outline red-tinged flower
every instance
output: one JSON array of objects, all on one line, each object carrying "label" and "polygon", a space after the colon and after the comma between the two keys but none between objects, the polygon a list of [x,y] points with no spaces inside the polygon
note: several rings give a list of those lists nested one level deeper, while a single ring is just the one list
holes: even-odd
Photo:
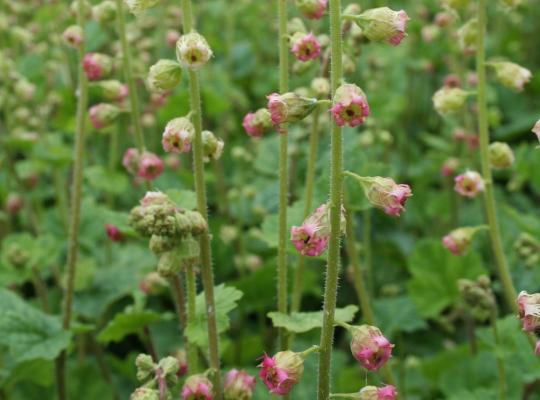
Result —
[{"label": "red-tinged flower", "polygon": [[261,379],[268,389],[271,394],[282,396],[287,395],[299,381],[303,373],[304,368],[302,356],[298,353],[287,350],[278,353],[270,358],[265,354],[262,358],[262,362],[259,366],[261,369],[259,375]]},{"label": "red-tinged flower", "polygon": [[67,28],[63,33],[63,39],[65,43],[69,46],[73,48],[78,48],[83,43],[84,39],[84,34],[83,30],[80,26],[76,25],[72,25]]},{"label": "red-tinged flower", "polygon": [[519,313],[518,316],[522,323],[523,330],[529,332],[534,332],[540,330],[540,293],[528,294],[525,290],[519,293],[517,300],[518,310]]},{"label": "red-tinged flower", "polygon": [[110,239],[110,240],[114,242],[118,242],[122,240],[124,238],[123,237],[122,233],[118,227],[112,224],[105,224],[105,230],[107,235]]},{"label": "red-tinged flower", "polygon": [[355,326],[351,328],[352,338],[350,346],[353,356],[361,365],[365,369],[372,371],[378,370],[388,361],[392,354],[392,348],[395,346],[388,341],[377,327],[366,325],[362,325],[360,326]]},{"label": "red-tinged flower", "polygon": [[152,153],[145,151],[141,156],[139,166],[137,173],[138,176],[148,181],[156,179],[162,172],[164,167],[163,161],[156,155]]},{"label": "red-tinged flower", "polygon": [[272,126],[272,121],[269,110],[262,108],[253,113],[251,112],[244,117],[242,124],[246,132],[249,136],[257,138],[262,137],[265,133],[269,131]]},{"label": "red-tinged flower", "polygon": [[175,30],[169,30],[166,35],[166,41],[169,47],[170,47],[174,48],[181,35],[180,32],[179,32]]},{"label": "red-tinged flower", "polygon": [[359,400],[395,400],[397,397],[397,392],[395,387],[391,385],[386,385],[379,388],[375,386],[366,386],[359,391],[357,395]]},{"label": "red-tinged flower", "polygon": [[[178,361],[178,367],[177,376],[179,377],[183,376],[186,374],[188,370],[187,357],[186,351],[183,349],[178,349],[174,355],[174,356]],[[156,273],[165,283],[168,282],[157,273]]]},{"label": "red-tinged flower", "polygon": [[476,227],[464,227],[453,230],[442,238],[442,243],[452,254],[460,256],[466,253],[470,246],[472,242],[474,236],[479,230],[485,229],[485,226],[478,226]]},{"label": "red-tinged flower", "polygon": [[296,5],[298,9],[306,18],[311,19],[320,19],[325,13],[328,4],[328,0],[296,0]]},{"label": "red-tinged flower", "polygon": [[341,127],[347,124],[352,127],[362,124],[367,116],[369,115],[370,111],[366,96],[362,90],[357,85],[344,83],[336,91],[333,101],[334,106],[330,110],[337,125]]},{"label": "red-tinged flower", "polygon": [[[162,277],[158,272],[153,271],[146,274],[139,283],[139,287],[140,291],[147,295],[157,295],[163,292],[167,288],[168,284],[167,280]],[[182,367],[182,365],[179,366]]]},{"label": "red-tinged flower", "polygon": [[369,40],[377,42],[385,42],[395,46],[399,45],[403,39],[407,36],[406,31],[407,23],[410,18],[404,10],[394,11],[387,7],[380,7],[378,8],[370,9],[357,16],[351,16],[351,19],[357,23],[362,29],[364,34]]},{"label": "red-tinged flower", "polygon": [[382,210],[388,215],[393,216],[400,216],[401,212],[405,211],[405,204],[408,198],[412,196],[412,192],[410,186],[406,184],[397,184],[392,178],[378,177],[362,177],[351,173],[347,173],[348,175],[353,177],[362,185],[365,194],[368,200],[373,206]]},{"label": "red-tinged flower", "polygon": [[304,62],[309,61],[315,59],[319,57],[321,53],[321,46],[319,42],[313,33],[308,33],[298,32],[291,38],[292,51],[297,59]]},{"label": "red-tinged flower", "polygon": [[228,372],[225,379],[224,390],[224,394],[225,400],[250,400],[253,395],[253,391],[256,384],[256,380],[255,377],[251,376],[246,372],[241,370],[233,369]]},{"label": "red-tinged flower", "polygon": [[278,126],[284,123],[300,121],[312,112],[317,104],[317,99],[304,97],[292,92],[289,92],[284,94],[273,93],[267,97],[268,101],[268,105],[267,107],[270,113],[272,123],[274,126]]},{"label": "red-tinged flower", "polygon": [[444,86],[452,88],[461,87],[461,80],[459,76],[455,74],[448,74],[444,79]]},{"label": "red-tinged flower", "polygon": [[123,156],[122,163],[124,167],[128,172],[132,174],[136,174],[139,169],[140,157],[140,152],[135,148],[128,148],[125,152]]},{"label": "red-tinged flower", "polygon": [[84,70],[88,79],[92,81],[95,80],[99,80],[104,78],[110,74],[112,70],[112,59],[108,56],[104,54],[96,53],[87,53],[83,58],[82,62]]},{"label": "red-tinged flower", "polygon": [[[325,203],[319,207],[303,222],[301,226],[293,226],[291,229],[291,241],[299,253],[305,256],[318,256],[324,252],[327,248],[330,235],[330,221],[328,204]],[[342,211],[341,218],[341,228],[344,232],[346,222],[344,213]]]},{"label": "red-tinged flower", "polygon": [[459,166],[459,160],[455,158],[447,158],[449,159],[445,160],[441,167],[440,171],[442,176],[444,177],[448,177],[453,176],[456,172]]},{"label": "red-tinged flower", "polygon": [[485,186],[482,176],[478,172],[472,171],[468,171],[464,173],[455,177],[455,191],[461,195],[470,198],[476,197],[479,193],[483,191]]},{"label": "red-tinged flower", "polygon": [[162,144],[164,151],[175,153],[183,153],[191,151],[191,145],[195,132],[194,126],[188,118],[184,117],[176,118],[168,122],[165,128],[162,138]]},{"label": "red-tinged flower", "polygon": [[205,375],[201,374],[196,374],[188,377],[182,388],[181,395],[183,400],[213,400],[212,389],[213,391],[213,386],[209,379]]},{"label": "red-tinged flower", "polygon": [[89,116],[92,126],[96,129],[102,129],[111,125],[117,119],[120,114],[120,108],[114,105],[106,103],[100,103],[93,106],[89,109]]}]

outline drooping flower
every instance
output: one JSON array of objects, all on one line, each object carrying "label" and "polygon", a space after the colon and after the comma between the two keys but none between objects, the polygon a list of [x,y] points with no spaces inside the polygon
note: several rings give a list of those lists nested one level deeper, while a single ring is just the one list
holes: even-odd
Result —
[{"label": "drooping flower", "polygon": [[313,111],[317,103],[317,99],[303,97],[293,92],[289,92],[284,94],[273,93],[267,97],[268,101],[268,109],[270,113],[273,126],[278,126],[284,123],[301,121],[303,119]]},{"label": "drooping flower", "polygon": [[492,142],[489,147],[489,159],[491,167],[495,169],[505,169],[510,168],[513,164],[515,160],[514,154],[511,148],[507,143],[501,142]]},{"label": "drooping flower", "polygon": [[183,400],[213,400],[212,389],[213,391],[213,386],[209,379],[205,375],[201,374],[196,374],[188,377],[182,388],[181,395]]},{"label": "drooping flower", "polygon": [[244,118],[242,124],[247,134],[252,137],[258,138],[263,136],[272,126],[272,122],[271,118],[270,113],[267,109],[261,108],[254,113],[250,112]]},{"label": "drooping flower", "polygon": [[384,337],[380,330],[376,327],[368,325],[352,326],[350,330],[352,337],[350,346],[353,357],[360,363],[363,368],[372,371],[378,370],[388,361],[392,354],[392,349],[394,345],[390,343],[386,337]]},{"label": "drooping flower", "polygon": [[309,33],[297,32],[292,36],[291,41],[291,46],[292,51],[297,59],[304,62],[308,61],[313,60],[319,57],[321,53],[321,46],[319,42],[313,33]]},{"label": "drooping flower", "polygon": [[161,92],[171,90],[181,81],[182,75],[182,69],[179,63],[171,60],[162,59],[150,67],[148,75],[148,83],[152,91]]},{"label": "drooping flower", "polygon": [[[182,376],[186,374],[188,370],[187,358],[187,354],[185,350],[183,349],[179,349],[175,352],[174,357],[177,359],[178,363],[178,368],[177,375],[178,377]],[[167,281],[156,272],[153,272],[165,283],[165,287],[167,285]]]},{"label": "drooping flower", "polygon": [[[330,235],[330,210],[328,204],[326,203],[319,207],[303,222],[301,226],[293,226],[291,229],[291,241],[299,253],[305,256],[318,256],[324,252],[327,248]],[[341,230],[345,231],[346,222],[344,213],[342,209],[341,220]]]},{"label": "drooping flower", "polygon": [[196,32],[191,32],[180,37],[176,44],[176,53],[178,61],[184,68],[198,69],[205,65],[210,59],[213,53],[204,37]]},{"label": "drooping flower", "polygon": [[168,122],[162,136],[162,144],[164,151],[175,153],[185,153],[190,151],[192,142],[195,132],[194,126],[187,117],[179,117]]},{"label": "drooping flower", "polygon": [[347,16],[363,29],[363,33],[369,40],[377,42],[385,42],[395,46],[399,45],[403,39],[407,36],[406,32],[407,21],[410,19],[404,10],[395,11],[387,7],[381,7],[370,9],[359,15],[353,16]]},{"label": "drooping flower", "polygon": [[84,70],[88,79],[92,81],[95,80],[99,80],[103,79],[108,76],[111,72],[113,63],[111,58],[105,54],[97,53],[87,53],[83,58],[82,62]]},{"label": "drooping flower", "polygon": [[92,84],[99,89],[101,95],[105,100],[112,101],[121,102],[127,97],[128,93],[128,86],[117,80],[103,80]]},{"label": "drooping flower", "polygon": [[78,48],[83,43],[84,39],[84,34],[83,30],[80,26],[76,25],[72,25],[65,29],[62,35],[64,42],[69,46],[73,48]]},{"label": "drooping flower", "polygon": [[453,176],[457,170],[459,166],[460,161],[456,158],[451,157],[444,161],[441,167],[440,171],[442,176],[446,177]]},{"label": "drooping flower", "polygon": [[[159,273],[153,271],[148,273],[143,277],[139,283],[139,290],[147,295],[157,295],[163,292],[168,286],[168,281],[159,275]],[[181,369],[183,365],[179,365],[179,369]]]},{"label": "drooping flower", "polygon": [[333,106],[330,110],[337,125],[341,127],[347,124],[352,127],[362,124],[367,116],[369,115],[370,111],[365,93],[357,85],[345,83],[343,84],[336,90],[333,101]]},{"label": "drooping flower", "polygon": [[444,116],[457,112],[463,108],[470,94],[466,91],[456,87],[452,87],[444,86],[444,87],[435,92],[432,98],[435,110],[441,115]]},{"label": "drooping flower", "polygon": [[115,122],[121,111],[118,107],[112,104],[104,103],[100,103],[93,106],[89,109],[89,116],[92,126],[96,129],[101,129],[110,126],[114,122]]},{"label": "drooping flower", "polygon": [[523,330],[529,332],[534,332],[540,330],[540,293],[528,294],[525,290],[519,293],[517,300],[518,310],[519,313],[518,316],[522,323]]},{"label": "drooping flower", "polygon": [[233,369],[227,373],[224,386],[224,394],[225,400],[252,400],[253,392],[256,383],[255,377],[251,376],[246,372],[241,370]]},{"label": "drooping flower", "polygon": [[472,198],[476,197],[479,193],[483,191],[485,187],[484,182],[482,176],[478,172],[474,171],[468,171],[464,173],[455,177],[455,191],[461,195],[467,197]]},{"label": "drooping flower", "polygon": [[163,162],[158,156],[150,152],[146,151],[142,153],[140,158],[139,167],[137,174],[140,177],[148,181],[156,179],[162,172],[164,167]]},{"label": "drooping flower", "polygon": [[359,400],[395,400],[397,397],[397,391],[395,387],[391,385],[386,385],[379,388],[375,386],[367,386],[361,389],[358,396]]},{"label": "drooping flower", "polygon": [[261,369],[259,375],[264,384],[266,385],[270,393],[281,396],[287,395],[299,381],[304,371],[304,361],[301,355],[289,350],[279,352],[270,358],[265,354],[262,358],[262,362],[259,366]]},{"label": "drooping flower", "polygon": [[211,131],[206,130],[201,133],[202,136],[203,152],[204,161],[216,160],[220,158],[223,152],[224,147],[224,143],[221,139],[216,137]]},{"label": "drooping flower", "polygon": [[326,10],[327,6],[328,0],[296,0],[296,5],[298,9],[306,18],[311,19],[320,19],[324,14]]},{"label": "drooping flower", "polygon": [[485,226],[479,226],[477,227],[464,227],[453,230],[442,238],[442,243],[452,254],[460,256],[466,253],[469,248],[473,238],[474,234],[480,230],[485,229]]},{"label": "drooping flower", "polygon": [[362,186],[366,197],[373,206],[382,210],[388,215],[393,216],[400,216],[401,212],[405,211],[405,204],[408,198],[412,196],[412,192],[410,186],[406,184],[397,184],[393,179],[384,177],[363,177],[347,172],[346,174],[356,179]]},{"label": "drooping flower", "polygon": [[105,230],[107,235],[110,239],[110,240],[114,242],[118,242],[122,240],[123,236],[121,231],[120,230],[116,225],[110,224],[105,224]]},{"label": "drooping flower", "polygon": [[139,169],[140,157],[140,152],[135,148],[128,148],[123,155],[122,164],[127,171],[132,174],[136,174]]},{"label": "drooping flower", "polygon": [[502,85],[508,88],[519,92],[523,90],[525,85],[532,77],[531,71],[515,63],[502,61],[491,61],[486,64],[494,68],[497,79]]}]

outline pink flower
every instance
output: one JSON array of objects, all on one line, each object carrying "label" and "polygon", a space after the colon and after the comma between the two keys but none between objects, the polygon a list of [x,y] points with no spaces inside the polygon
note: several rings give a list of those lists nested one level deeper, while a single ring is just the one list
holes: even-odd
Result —
[{"label": "pink flower", "polygon": [[286,103],[282,99],[280,93],[273,93],[267,97],[268,101],[268,109],[271,116],[271,120],[273,125],[279,125],[285,122],[288,113]]},{"label": "pink flower", "polygon": [[80,26],[75,25],[73,25],[69,27],[63,32],[63,38],[66,43],[70,46],[74,48],[77,48],[82,44],[83,40],[84,33]]},{"label": "pink flower", "polygon": [[268,110],[270,113],[271,121],[274,126],[278,126],[284,123],[291,122],[296,122],[302,120],[314,110],[317,104],[317,99],[304,97],[292,92],[281,94],[273,93],[267,97],[268,101]]},{"label": "pink flower", "polygon": [[116,242],[117,242],[121,241],[123,237],[122,233],[118,227],[114,225],[110,224],[105,224],[105,228],[107,236],[109,237],[111,241]]},{"label": "pink flower", "polygon": [[295,55],[298,60],[306,62],[315,59],[319,57],[321,53],[321,46],[319,42],[312,32],[307,34],[298,32],[294,35],[291,41],[292,47],[292,51]]},{"label": "pink flower", "polygon": [[441,167],[441,175],[444,177],[448,177],[454,175],[456,171],[459,166],[459,160],[455,158],[450,158],[446,160],[445,160]]},{"label": "pink flower", "polygon": [[464,227],[458,228],[453,230],[443,237],[442,242],[445,247],[452,253],[456,255],[460,256],[466,253],[472,242],[474,236],[477,232],[486,228],[485,226],[475,226],[471,227]]},{"label": "pink flower", "polygon": [[384,337],[379,329],[375,327],[367,325],[363,325],[351,328],[352,336],[351,344],[350,345],[353,356],[365,369],[372,371],[380,369],[389,359],[391,357],[393,345]]},{"label": "pink flower", "polygon": [[244,116],[242,126],[243,124],[244,129],[249,136],[257,138],[262,137],[272,126],[272,121],[270,113],[267,109],[261,108],[254,113],[250,112]]},{"label": "pink flower", "polygon": [[540,328],[540,293],[528,294],[525,290],[519,293],[517,300],[518,310],[519,313],[518,316],[522,323],[523,330],[529,332],[534,332]]},{"label": "pink flower", "polygon": [[[327,248],[330,235],[329,209],[326,203],[316,209],[316,211],[312,214],[303,222],[301,226],[293,226],[291,229],[291,240],[294,246],[299,253],[305,256],[318,256],[324,252]],[[344,213],[341,216],[342,229],[345,230],[346,223]]]},{"label": "pink flower", "polygon": [[451,235],[445,235],[442,240],[443,245],[452,253],[456,255],[462,255],[462,252],[459,247],[457,242],[455,241]]},{"label": "pink flower", "polygon": [[122,163],[124,167],[128,172],[132,174],[136,174],[139,169],[140,155],[138,149],[134,148],[128,148],[125,152],[123,156]]},{"label": "pink flower", "polygon": [[209,379],[202,374],[197,374],[189,377],[184,384],[181,392],[182,400],[213,400],[212,391],[213,386]]},{"label": "pink flower", "polygon": [[[187,358],[186,351],[183,349],[178,349],[174,355],[178,362],[179,367],[177,372],[177,376],[179,377],[183,376],[187,373],[188,369]],[[165,279],[163,278],[157,273],[158,277],[162,280],[164,284],[160,287],[166,287],[167,283]]]},{"label": "pink flower", "polygon": [[478,172],[472,171],[468,171],[463,174],[459,175],[455,177],[455,191],[463,196],[471,198],[475,197],[484,190],[484,184],[482,176]]},{"label": "pink flower", "polygon": [[254,388],[256,384],[256,379],[244,371],[235,369],[233,369],[227,373],[225,380],[224,388],[224,392],[225,400],[234,400],[238,399],[247,400],[252,398]]},{"label": "pink flower", "polygon": [[89,80],[99,80],[110,74],[112,67],[112,63],[111,58],[103,54],[95,53],[87,53],[83,58],[82,62],[83,64],[83,68]]},{"label": "pink flower", "polygon": [[184,117],[176,118],[168,122],[165,128],[162,138],[162,144],[163,148],[166,152],[179,153],[185,153],[190,151],[192,141],[194,136],[195,130],[190,120]]},{"label": "pink flower", "polygon": [[162,172],[164,167],[163,161],[156,155],[152,153],[145,151],[141,156],[139,166],[137,173],[138,176],[148,181],[156,179]]},{"label": "pink flower", "polygon": [[342,84],[336,91],[334,98],[334,105],[330,110],[337,125],[341,127],[347,124],[352,127],[362,124],[367,116],[369,115],[370,111],[366,96],[360,88],[353,84]]},{"label": "pink flower", "polygon": [[297,353],[287,350],[286,351],[278,352],[274,357],[270,358],[265,354],[262,358],[262,362],[259,366],[261,369],[259,375],[261,379],[268,389],[271,394],[283,396],[288,394],[292,390],[293,386],[297,384],[303,373],[303,358]]},{"label": "pink flower", "polygon": [[392,45],[396,46],[399,45],[406,35],[405,31],[406,29],[407,21],[410,19],[407,14],[404,10],[399,10],[397,14],[395,21],[395,30],[394,35],[390,38],[388,42]]},{"label": "pink flower", "polygon": [[391,385],[386,385],[381,388],[378,389],[378,400],[392,400],[396,399],[397,395],[397,391],[395,387]]},{"label": "pink flower", "polygon": [[461,87],[461,80],[459,76],[455,74],[448,74],[444,79],[444,86],[446,86],[452,88]]},{"label": "pink flower", "polygon": [[166,35],[166,41],[169,47],[173,48],[176,46],[176,42],[177,42],[181,35],[178,31],[174,30],[169,30]]},{"label": "pink flower", "polygon": [[328,1],[329,0],[301,0],[297,2],[297,6],[299,10],[306,18],[311,19],[320,19],[325,13]]},{"label": "pink flower", "polygon": [[365,194],[368,200],[373,206],[382,210],[388,215],[393,216],[400,216],[401,212],[405,211],[405,204],[408,198],[412,196],[412,192],[409,185],[405,184],[397,184],[392,178],[378,177],[363,177],[351,174],[362,185]]},{"label": "pink flower", "polygon": [[111,125],[117,118],[120,113],[120,109],[116,106],[111,104],[105,103],[100,103],[93,106],[89,109],[89,116],[92,126],[96,129],[101,129]]}]

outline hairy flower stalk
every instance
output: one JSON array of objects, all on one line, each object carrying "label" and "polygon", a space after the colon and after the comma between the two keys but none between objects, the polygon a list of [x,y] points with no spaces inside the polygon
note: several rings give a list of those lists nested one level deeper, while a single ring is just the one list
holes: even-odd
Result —
[{"label": "hairy flower stalk", "polygon": [[[195,316],[196,304],[196,290],[197,292],[196,283],[196,275],[194,267],[190,262],[186,267],[185,272],[186,279],[187,297],[187,319],[188,323],[194,320]],[[188,366],[190,373],[197,372],[198,368],[198,359],[197,350],[196,346],[192,345],[188,345],[187,350],[187,354]]]},{"label": "hairy flower stalk", "polygon": [[[277,306],[279,312],[286,314],[288,310],[287,287],[287,228],[288,182],[288,135],[286,125],[280,125],[279,168],[279,226],[278,249],[277,278]],[[279,46],[279,85],[280,93],[287,93],[289,84],[289,53],[287,33],[287,0],[278,0]],[[279,348],[284,350],[287,346],[284,329],[280,329],[278,334]]]},{"label": "hairy flower stalk", "polygon": [[117,28],[119,37],[121,44],[124,75],[128,86],[128,90],[130,105],[130,111],[135,137],[135,142],[137,147],[141,153],[145,150],[145,144],[140,117],[139,102],[137,91],[132,69],[130,48],[127,40],[125,19],[124,10],[124,2],[121,0],[116,0],[117,18]]},{"label": "hairy flower stalk", "polygon": [[[86,130],[86,115],[88,95],[88,83],[83,66],[82,61],[84,57],[84,46],[78,47],[78,58],[79,62],[78,71],[76,126],[74,150],[74,156],[73,177],[71,191],[71,196],[67,261],[65,273],[67,278],[63,296],[62,313],[62,328],[68,331],[71,325],[72,308],[76,269],[78,250],[78,243],[80,219],[81,201],[81,192],[83,172],[84,143]],[[62,400],[66,399],[66,383],[65,376],[66,352],[64,349],[60,354],[56,361],[56,375],[58,399]],[[78,26],[83,27],[85,22],[85,2],[82,0],[78,0],[77,21]]]},{"label": "hairy flower stalk", "polygon": [[[343,180],[342,171],[343,167],[342,130],[340,126],[332,123],[331,156],[330,191],[330,235],[325,282],[323,313],[323,324],[321,332],[318,375],[318,383],[317,400],[328,400],[330,393],[331,362],[332,354],[332,347],[334,332],[334,320],[337,297],[338,282],[340,265],[340,247],[341,225],[342,193]],[[329,0],[331,48],[331,78],[332,96],[334,96],[343,78],[342,54],[341,17],[341,0]]]},{"label": "hairy flower stalk", "polygon": [[493,187],[492,175],[489,158],[489,131],[487,109],[486,82],[485,40],[487,20],[486,0],[478,0],[478,28],[476,56],[476,66],[478,81],[477,87],[478,95],[478,122],[480,138],[480,150],[482,173],[485,185],[484,200],[491,241],[495,258],[507,305],[515,312],[517,312],[517,307],[515,301],[517,294],[512,281],[506,257],[504,253],[496,209]]},{"label": "hairy flower stalk", "polygon": [[[208,318],[209,360],[210,368],[216,372],[212,376],[216,400],[223,400],[223,395],[221,381],[219,351],[219,342],[215,310],[214,287],[214,279],[212,267],[212,260],[209,231],[205,231],[200,236],[200,248],[201,274]],[[199,79],[197,72],[189,67],[188,72],[192,120],[195,130],[193,145],[193,165],[198,212],[208,221],[207,201],[204,177],[204,167],[202,133],[202,116]],[[193,16],[191,0],[181,0],[184,34],[190,33],[193,29]]]}]

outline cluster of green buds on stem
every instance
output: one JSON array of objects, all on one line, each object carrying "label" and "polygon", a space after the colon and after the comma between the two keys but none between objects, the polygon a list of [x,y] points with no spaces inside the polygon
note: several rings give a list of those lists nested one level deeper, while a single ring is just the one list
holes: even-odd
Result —
[{"label": "cluster of green buds on stem", "polygon": [[485,322],[491,318],[496,309],[496,303],[494,295],[491,288],[491,281],[489,277],[485,275],[481,275],[476,280],[460,279],[458,282],[458,287],[461,297],[466,308],[475,319],[481,322]]},{"label": "cluster of green buds on stem", "polygon": [[131,395],[130,400],[173,400],[172,389],[177,382],[177,373],[179,369],[179,363],[177,358],[170,356],[163,358],[156,363],[149,354],[139,354],[136,359],[135,363],[137,370],[137,379],[145,384],[138,388]]}]

